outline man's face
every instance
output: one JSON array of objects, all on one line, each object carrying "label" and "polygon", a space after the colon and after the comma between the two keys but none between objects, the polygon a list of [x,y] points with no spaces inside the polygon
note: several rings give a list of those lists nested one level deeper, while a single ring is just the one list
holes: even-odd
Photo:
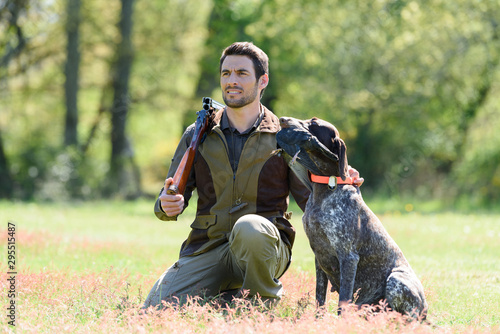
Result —
[{"label": "man's face", "polygon": [[240,108],[249,104],[257,99],[260,94],[259,83],[256,79],[254,66],[252,61],[248,56],[230,55],[225,58],[221,68],[221,78],[220,80],[223,98],[226,105],[232,108]]}]

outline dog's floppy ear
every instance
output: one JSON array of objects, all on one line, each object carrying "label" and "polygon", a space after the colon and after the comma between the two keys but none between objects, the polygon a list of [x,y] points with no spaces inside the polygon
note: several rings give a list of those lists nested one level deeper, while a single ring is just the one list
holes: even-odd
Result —
[{"label": "dog's floppy ear", "polygon": [[313,136],[314,137],[311,137],[309,141],[303,145],[303,147],[310,150],[315,151],[321,154],[326,158],[335,162],[338,162],[339,159],[336,153],[331,150],[321,142],[318,138]]},{"label": "dog's floppy ear", "polygon": [[348,175],[348,164],[346,152],[346,146],[343,140],[339,137],[335,137],[333,140],[333,153],[335,153],[338,157],[338,170],[339,174],[343,181],[344,180],[345,180]]}]

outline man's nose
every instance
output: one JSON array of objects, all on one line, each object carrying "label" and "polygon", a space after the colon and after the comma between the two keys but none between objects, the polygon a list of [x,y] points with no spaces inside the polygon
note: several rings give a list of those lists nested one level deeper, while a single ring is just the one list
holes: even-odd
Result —
[{"label": "man's nose", "polygon": [[228,79],[228,84],[235,85],[239,84],[238,83],[238,79],[237,75],[233,72],[234,73],[231,73]]}]

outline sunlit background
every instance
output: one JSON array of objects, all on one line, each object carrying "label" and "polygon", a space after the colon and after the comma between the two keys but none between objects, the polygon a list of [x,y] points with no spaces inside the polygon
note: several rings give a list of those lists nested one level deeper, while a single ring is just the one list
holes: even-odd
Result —
[{"label": "sunlit background", "polygon": [[270,84],[262,102],[280,116],[287,115],[299,118],[321,117],[335,124],[347,144],[349,161],[365,177],[364,192],[382,196],[432,199],[451,206],[494,206],[500,198],[500,27],[500,5],[498,1],[444,0],[429,1],[253,0],[154,0],[148,1],[0,0],[0,197],[27,200],[93,199],[107,197],[134,198],[156,194],[167,172],[172,154],[185,127],[194,121],[204,95],[220,101],[218,69],[221,50],[235,41],[252,41],[270,56]]}]

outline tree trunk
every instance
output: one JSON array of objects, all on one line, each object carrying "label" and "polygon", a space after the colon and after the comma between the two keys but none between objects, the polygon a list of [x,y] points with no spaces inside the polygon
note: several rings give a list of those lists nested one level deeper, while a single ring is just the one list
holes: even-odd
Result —
[{"label": "tree trunk", "polygon": [[130,102],[129,95],[129,81],[133,59],[132,28],[133,0],[121,0],[122,6],[119,28],[121,39],[117,47],[117,57],[114,69],[113,82],[114,95],[111,110],[111,120],[112,124],[111,135],[111,152],[109,182],[110,181],[108,194],[117,194],[125,197],[136,196],[140,193],[140,189],[134,189],[133,173],[127,173],[127,163],[130,162],[133,152],[131,145],[128,141],[126,134],[126,126]]},{"label": "tree trunk", "polygon": [[12,39],[12,43],[7,43],[7,44],[0,60],[0,67],[6,67],[9,65],[10,61],[18,57],[26,46],[27,41],[25,37],[22,29],[18,22],[20,14],[27,9],[28,3],[27,1],[12,1],[5,5],[3,9],[7,11],[10,15],[7,15],[9,23],[7,30],[7,36],[9,30],[15,32],[17,42],[14,42],[14,38]]},{"label": "tree trunk", "polygon": [[13,183],[9,169],[9,165],[3,147],[4,147],[2,138],[0,130],[0,198],[11,198],[13,194]]},{"label": "tree trunk", "polygon": [[[28,1],[14,1],[4,4],[3,10],[8,13],[8,26],[5,35],[9,41],[0,55],[0,81],[7,80],[7,76],[4,77],[3,69],[7,69],[11,61],[17,58],[25,48],[27,42],[21,26],[18,21],[21,12],[26,10],[28,6]],[[10,173],[8,160],[4,150],[4,146],[2,137],[1,128],[0,129],[0,198],[11,198],[13,195],[14,182]],[[14,32],[14,36],[10,36],[9,31]]]},{"label": "tree trunk", "polygon": [[79,71],[80,57],[79,46],[79,36],[80,14],[81,0],[68,0],[67,9],[67,21],[66,25],[67,37],[67,59],[65,67],[65,75],[66,79],[64,88],[65,88],[66,117],[65,122],[64,144],[67,146],[78,144],[78,111],[77,102]]}]

